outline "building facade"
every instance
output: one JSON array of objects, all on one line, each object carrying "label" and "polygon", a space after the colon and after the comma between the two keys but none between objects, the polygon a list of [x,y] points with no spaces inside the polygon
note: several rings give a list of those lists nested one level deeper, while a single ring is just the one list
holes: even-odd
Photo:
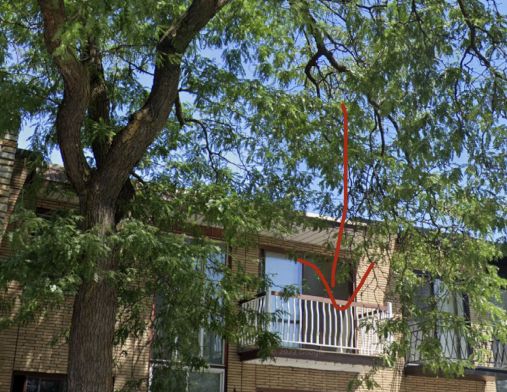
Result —
[{"label": "building facade", "polygon": [[[318,279],[313,272],[294,260],[294,254],[322,255],[321,270],[326,268],[325,260],[332,256],[336,227],[330,225],[329,229],[317,231],[304,230],[282,238],[265,233],[258,235],[249,247],[228,249],[223,259],[233,268],[241,266],[250,274],[269,274],[273,286],[266,292],[245,300],[238,306],[277,314],[268,327],[280,337],[283,345],[274,352],[274,360],[261,361],[254,343],[247,337],[238,345],[227,343],[203,330],[199,337],[201,352],[210,365],[206,370],[187,374],[187,392],[323,392],[346,391],[348,384],[358,376],[368,373],[376,364],[383,347],[375,332],[364,327],[362,320],[376,323],[400,313],[395,299],[389,296],[391,281],[388,253],[379,262],[350,308],[341,312],[333,308]],[[67,346],[59,334],[70,326],[72,304],[70,300],[66,305],[27,324],[0,330],[0,392],[64,392],[67,361]],[[374,377],[379,386],[377,390],[393,392],[438,391],[482,392],[502,391],[502,379],[507,376],[507,359],[503,361],[504,347],[499,345],[491,347],[494,360],[481,368],[471,369],[462,379],[445,379],[422,374],[417,355],[417,331],[414,331],[414,351],[409,358],[393,367],[379,370]],[[149,330],[144,337],[132,339],[116,351],[115,390],[147,391],[157,380],[157,368],[160,364],[145,343],[149,334]],[[16,138],[8,135],[0,143],[0,221],[3,233],[8,229],[7,222],[30,175],[26,162],[27,153],[16,149]],[[76,207],[76,199],[52,191],[52,185],[65,183],[60,171],[50,169],[33,206],[40,212]],[[336,285],[333,295],[340,300],[346,300],[367,267],[365,259],[356,271],[349,274]],[[467,349],[457,336],[441,336],[442,342],[450,358],[467,355]],[[285,301],[279,292],[288,285],[297,286],[301,294]],[[447,305],[452,312],[463,312],[462,300],[455,298]],[[221,229],[209,229],[211,238],[221,240]],[[4,256],[16,250],[7,248],[3,240],[0,252]],[[438,282],[432,282],[426,293],[438,290]],[[19,290],[14,283],[8,290]]]}]

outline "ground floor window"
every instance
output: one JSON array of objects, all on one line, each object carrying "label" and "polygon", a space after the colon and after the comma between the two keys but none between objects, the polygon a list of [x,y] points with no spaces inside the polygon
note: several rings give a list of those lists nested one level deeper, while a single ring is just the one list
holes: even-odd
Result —
[{"label": "ground floor window", "polygon": [[[499,341],[494,341],[492,345],[493,354],[494,362],[494,367],[500,369],[507,370],[507,344]],[[507,392],[507,380],[496,380],[496,388],[497,392]],[[502,293],[502,307],[507,310],[507,292],[505,289]],[[506,278],[507,275],[505,265],[500,271],[500,277]]]},{"label": "ground floor window", "polygon": [[66,392],[66,379],[65,375],[35,373],[19,373],[17,372],[13,374],[11,392]]},{"label": "ground floor window", "polygon": [[[172,336],[166,335],[166,327],[164,318],[159,316],[163,311],[168,312],[165,307],[166,301],[163,296],[157,295],[155,301],[154,345],[152,352],[149,383],[151,392],[225,392],[225,373],[224,340],[219,334],[193,325],[188,325],[187,335],[181,340]],[[210,256],[205,260],[195,260],[196,268],[205,273],[209,280],[218,284],[223,277],[223,272],[216,266],[225,265],[227,259],[225,251]],[[177,352],[182,346],[186,350],[187,357]],[[209,366],[201,371],[189,370],[202,367],[204,363]]]},{"label": "ground floor window", "polygon": [[496,383],[496,391],[499,392],[507,392],[507,380],[497,380]]},{"label": "ground floor window", "polygon": [[150,392],[157,392],[161,391],[168,392],[224,392],[225,388],[225,369],[217,367],[210,367],[201,371],[191,371],[185,370],[171,371],[167,371],[162,363],[153,363],[151,367],[150,376]]}]

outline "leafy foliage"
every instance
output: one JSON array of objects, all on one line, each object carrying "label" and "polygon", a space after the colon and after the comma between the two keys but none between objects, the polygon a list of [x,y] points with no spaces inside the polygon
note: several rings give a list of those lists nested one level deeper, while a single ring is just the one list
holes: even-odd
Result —
[{"label": "leafy foliage", "polygon": [[[490,261],[502,256],[499,244],[505,242],[507,150],[505,44],[507,40],[505,12],[493,1],[377,1],[233,0],[216,15],[182,55],[178,100],[166,124],[134,171],[147,182],[138,182],[135,199],[128,205],[129,216],[108,239],[78,228],[77,218],[62,218],[51,224],[26,216],[18,240],[23,252],[2,267],[2,282],[15,279],[23,283],[27,296],[46,293],[48,301],[60,298],[83,279],[94,279],[93,259],[103,252],[118,252],[119,269],[106,278],[120,283],[120,300],[131,305],[145,295],[153,295],[160,275],[168,278],[163,286],[175,299],[173,327],[180,331],[189,319],[177,316],[185,304],[206,296],[211,302],[195,313],[196,324],[206,324],[205,309],[216,311],[228,320],[240,286],[250,284],[245,276],[226,279],[219,291],[183,260],[206,257],[210,245],[189,245],[159,229],[185,227],[199,217],[200,223],[223,226],[226,243],[240,245],[258,230],[289,231],[297,224],[305,224],[301,211],[308,210],[339,217],[342,182],[340,171],[342,148],[340,101],[346,101],[351,124],[349,218],[372,220],[362,253],[373,247],[386,248],[385,239],[399,238],[391,263],[394,294],[399,297],[405,318],[392,320],[385,328],[406,337],[391,347],[390,359],[407,353],[410,319],[422,320],[421,325],[443,322],[458,330],[476,348],[497,336],[505,339],[505,312],[495,305],[506,284]],[[112,140],[126,124],[131,113],[145,102],[157,58],[155,51],[160,35],[187,10],[188,1],[65,1],[68,19],[61,36],[60,53],[68,50],[77,58],[86,57],[86,42],[93,41],[101,56],[111,116],[107,122],[85,121],[81,135],[92,169],[97,165],[90,151],[94,139]],[[2,90],[2,100],[28,109],[21,112],[22,122],[37,121],[33,143],[46,153],[55,145],[54,124],[56,108],[62,97],[62,82],[43,46],[41,17],[36,2],[15,0],[1,4],[0,77],[21,88]],[[462,316],[453,317],[434,306],[420,307],[414,299],[422,278],[414,271],[423,271],[433,279],[440,279],[451,293],[466,294],[478,320],[471,324]],[[427,336],[424,353],[427,365],[432,369],[459,375],[475,358],[451,365]],[[20,116],[6,116],[4,129],[16,128]],[[143,326],[135,323],[126,330],[140,331]],[[27,242],[28,233],[37,240]]]},{"label": "leafy foliage", "polygon": [[[17,252],[1,264],[0,285],[13,288],[13,281],[23,290],[11,290],[8,295],[2,297],[3,326],[33,321],[33,317],[45,311],[57,308],[75,293],[83,280],[106,280],[117,288],[120,310],[115,343],[121,346],[130,338],[144,336],[148,328],[155,326],[156,336],[152,342],[156,359],[175,359],[173,366],[179,370],[182,366],[201,367],[205,365],[196,346],[196,338],[202,328],[235,342],[245,333],[255,336],[259,335],[261,347],[269,354],[268,345],[273,346],[274,337],[266,336],[265,331],[252,331],[253,326],[247,323],[247,316],[238,307],[239,301],[263,288],[264,281],[238,270],[232,271],[226,262],[227,249],[222,243],[167,232],[134,219],[124,219],[113,235],[105,236],[93,230],[80,229],[81,217],[66,214],[48,219],[36,216],[33,212],[21,210],[12,224],[19,224],[19,228],[9,234],[11,245]],[[97,262],[112,253],[118,261],[117,269],[100,276]],[[156,318],[153,319],[151,302],[156,304]]]}]

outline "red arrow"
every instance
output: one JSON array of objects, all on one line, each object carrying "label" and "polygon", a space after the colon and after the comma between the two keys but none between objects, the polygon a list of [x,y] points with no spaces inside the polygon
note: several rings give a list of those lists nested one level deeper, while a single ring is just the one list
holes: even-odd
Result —
[{"label": "red arrow", "polygon": [[348,309],[351,305],[364,283],[369,274],[375,265],[375,262],[371,262],[352,294],[344,305],[339,305],[337,304],[331,289],[335,287],[336,283],[336,272],[339,259],[339,253],[345,225],[345,221],[348,207],[348,113],[345,105],[342,101],[341,108],[344,114],[344,144],[343,179],[344,183],[343,200],[343,210],[338,234],[331,273],[331,286],[319,268],[313,263],[302,258],[298,258],[297,262],[309,267],[317,274],[324,286],[334,308],[340,311]]}]

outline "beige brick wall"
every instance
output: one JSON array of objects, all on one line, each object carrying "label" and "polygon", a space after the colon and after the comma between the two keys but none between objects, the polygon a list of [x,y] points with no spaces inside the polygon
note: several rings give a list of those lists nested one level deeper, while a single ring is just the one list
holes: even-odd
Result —
[{"label": "beige brick wall", "polygon": [[[307,391],[316,392],[331,392],[346,391],[350,381],[354,379],[356,374],[351,372],[305,369],[289,367],[241,363],[236,365],[237,369],[231,375],[231,366],[229,368],[226,392],[256,392],[260,390],[287,392]],[[462,379],[458,380],[427,377],[403,376],[402,369],[386,369],[378,372],[375,377],[375,381],[381,386],[375,391],[390,392],[491,392],[497,391],[494,382],[475,381]],[[368,388],[364,387],[355,390],[359,392],[366,392]]]},{"label": "beige brick wall", "polygon": [[[72,310],[72,301],[68,301],[64,306],[38,318],[29,324],[16,326],[5,330],[0,330],[0,392],[10,391],[12,373],[16,371],[25,372],[50,373],[66,374],[68,346],[65,337],[70,325]],[[130,339],[122,346],[115,349],[115,368],[114,372],[116,389],[122,388],[130,381],[141,381],[139,391],[146,390],[148,371],[149,347],[147,343],[148,331],[143,338],[137,339]]]},{"label": "beige brick wall", "polygon": [[8,213],[9,201],[11,196],[12,190],[11,178],[14,170],[16,149],[17,147],[17,137],[8,133],[0,139],[0,232],[2,235],[6,226]]}]

